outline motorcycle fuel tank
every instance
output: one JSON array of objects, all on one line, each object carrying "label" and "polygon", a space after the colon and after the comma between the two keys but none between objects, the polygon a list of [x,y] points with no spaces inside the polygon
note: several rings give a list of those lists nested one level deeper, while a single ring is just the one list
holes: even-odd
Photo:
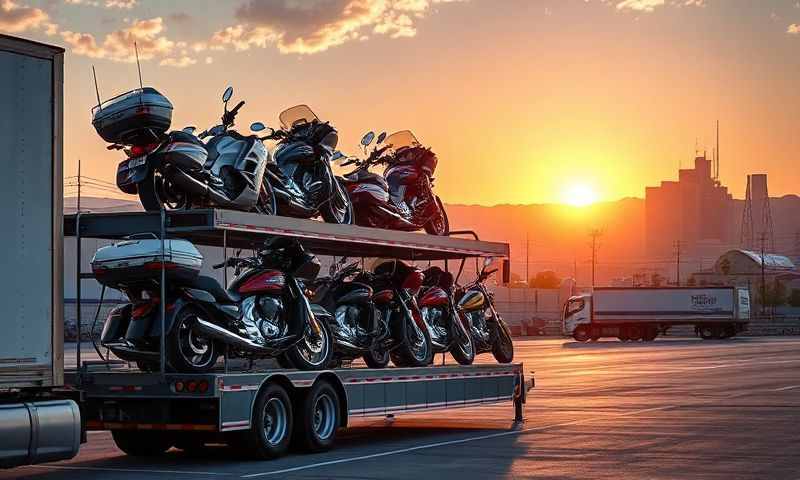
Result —
[{"label": "motorcycle fuel tank", "polygon": [[427,290],[423,294],[419,300],[420,307],[424,307],[445,306],[448,304],[448,296],[446,292],[440,288],[435,287]]},{"label": "motorcycle fuel tank", "polygon": [[368,303],[372,298],[372,288],[367,285],[352,282],[342,286],[337,292],[337,304],[341,305],[344,304],[359,304]]},{"label": "motorcycle fuel tank", "polygon": [[413,293],[416,294],[422,286],[424,279],[424,274],[418,270],[414,270],[409,273],[403,281],[402,288],[409,290]]},{"label": "motorcycle fuel tank", "polygon": [[472,290],[466,292],[459,302],[459,306],[464,310],[473,310],[482,309],[485,304],[485,295],[481,292],[476,290]]},{"label": "motorcycle fuel tank", "polygon": [[238,288],[239,294],[279,294],[283,292],[286,284],[286,279],[282,271],[275,270],[268,270],[256,274],[244,281]]},{"label": "motorcycle fuel tank", "polygon": [[374,294],[373,301],[377,304],[385,304],[391,302],[394,298],[394,294],[392,290],[386,289],[387,290],[382,290]]}]

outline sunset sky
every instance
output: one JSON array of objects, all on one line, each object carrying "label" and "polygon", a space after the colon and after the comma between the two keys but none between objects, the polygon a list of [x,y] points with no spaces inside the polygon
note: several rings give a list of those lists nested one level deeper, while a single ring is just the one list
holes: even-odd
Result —
[{"label": "sunset sky", "polygon": [[229,83],[236,89],[235,98],[248,101],[237,122],[242,131],[255,119],[275,126],[280,110],[302,102],[340,129],[340,148],[353,154],[364,131],[410,129],[440,156],[435,189],[446,202],[478,204],[564,202],[582,204],[591,199],[610,200],[628,196],[643,197],[645,186],[676,178],[678,165],[689,166],[696,144],[712,153],[715,119],[721,122],[721,178],[740,199],[748,172],[768,172],[772,196],[799,192],[800,171],[795,162],[800,151],[798,83],[800,64],[800,4],[795,0],[382,0],[243,0],[239,1],[57,0],[0,0],[0,31],[67,47],[65,97],[65,169],[72,176],[80,156],[85,174],[112,182],[121,154],[109,151],[90,125],[90,109],[96,102],[90,67],[96,65],[102,97],[106,98],[138,86],[136,67],[132,62],[133,40],[139,43],[144,81],[169,97],[175,106],[173,127],[213,125],[221,113],[220,94]]}]

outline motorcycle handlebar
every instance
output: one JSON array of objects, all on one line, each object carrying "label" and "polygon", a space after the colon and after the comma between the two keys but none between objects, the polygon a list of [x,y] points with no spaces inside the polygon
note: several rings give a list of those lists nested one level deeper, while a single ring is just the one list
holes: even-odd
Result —
[{"label": "motorcycle handlebar", "polygon": [[243,100],[239,102],[230,112],[232,115],[236,115],[237,114],[239,109],[245,105],[245,101]]}]

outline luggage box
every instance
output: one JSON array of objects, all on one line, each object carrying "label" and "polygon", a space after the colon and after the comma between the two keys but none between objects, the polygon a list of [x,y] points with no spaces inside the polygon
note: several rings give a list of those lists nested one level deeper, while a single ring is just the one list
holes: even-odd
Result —
[{"label": "luggage box", "polygon": [[146,87],[125,93],[106,101],[92,110],[93,116],[92,123],[99,135],[106,141],[110,143],[128,145],[141,145],[154,143],[170,128],[173,107],[170,101],[156,90],[150,87]]},{"label": "luggage box", "polygon": [[[91,262],[92,269],[98,282],[110,288],[137,288],[155,285],[160,280],[162,263],[161,250],[161,240],[153,238],[131,239],[103,247],[97,250]],[[190,241],[179,239],[166,239],[164,243],[164,267],[168,281],[183,282],[193,280],[199,273],[203,259],[201,253]]]}]

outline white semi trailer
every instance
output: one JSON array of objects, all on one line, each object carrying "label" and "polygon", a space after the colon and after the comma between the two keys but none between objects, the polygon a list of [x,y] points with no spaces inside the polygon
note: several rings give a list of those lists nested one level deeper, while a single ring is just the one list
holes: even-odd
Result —
[{"label": "white semi trailer", "polygon": [[563,327],[565,335],[569,335],[579,341],[594,341],[602,337],[616,337],[623,341],[651,341],[671,327],[678,325],[690,325],[695,327],[695,333],[704,339],[719,339],[732,337],[745,329],[750,317],[750,301],[748,289],[735,287],[622,288],[610,287],[606,288],[595,288],[592,293],[571,297],[566,304],[563,314]]},{"label": "white semi trailer", "polygon": [[72,458],[77,453],[81,438],[80,412],[76,403],[57,394],[54,389],[64,386],[63,322],[62,109],[63,77],[63,49],[0,34],[0,170],[0,212],[4,221],[0,254],[0,306],[0,437],[0,468]]}]

